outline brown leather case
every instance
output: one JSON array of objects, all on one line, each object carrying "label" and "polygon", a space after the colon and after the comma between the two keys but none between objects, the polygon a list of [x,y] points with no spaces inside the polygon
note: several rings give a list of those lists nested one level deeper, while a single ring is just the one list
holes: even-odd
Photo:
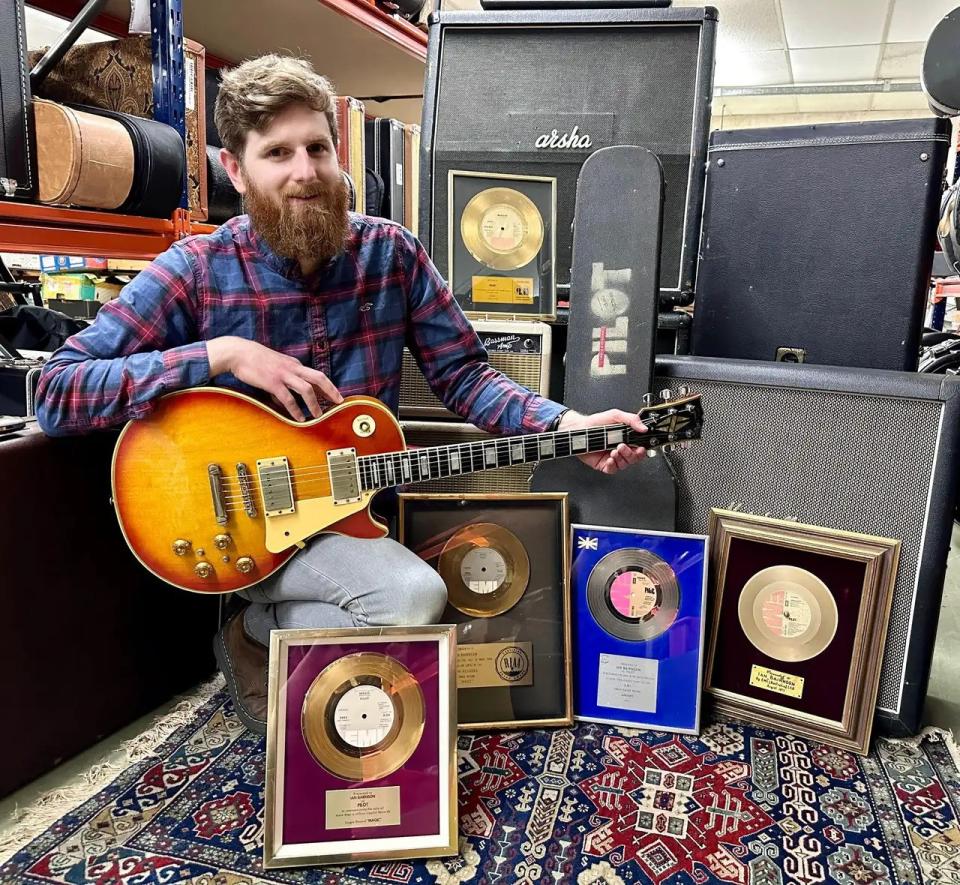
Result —
[{"label": "brown leather case", "polygon": [[[84,44],[72,47],[39,88],[37,94],[55,101],[99,107],[152,119],[154,107],[151,45],[149,35],[138,35],[118,40]],[[193,41],[184,38],[185,122],[190,214],[194,221],[204,221],[208,218],[207,195],[205,81],[205,48]],[[31,68],[42,57],[46,49],[29,52]]]},{"label": "brown leather case", "polygon": [[132,187],[134,170],[134,150],[132,141],[125,127],[116,121],[62,106],[48,100],[34,99],[34,107],[38,160],[39,200],[44,203],[110,210],[118,208],[126,199]]},{"label": "brown leather case", "polygon": [[340,167],[348,173],[353,181],[356,193],[356,211],[362,214],[366,213],[365,184],[365,150],[364,105],[357,99],[350,97],[337,97],[336,102],[336,113],[338,125],[339,137],[337,152]]},{"label": "brown leather case", "polygon": [[420,137],[421,130],[420,126],[413,124],[404,124],[404,164],[407,176],[407,181],[404,188],[404,226],[416,236],[418,235],[419,198],[419,171]]}]

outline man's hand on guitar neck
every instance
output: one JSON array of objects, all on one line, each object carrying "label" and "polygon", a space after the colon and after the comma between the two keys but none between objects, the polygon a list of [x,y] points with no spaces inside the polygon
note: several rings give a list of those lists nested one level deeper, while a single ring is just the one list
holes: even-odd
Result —
[{"label": "man's hand on guitar neck", "polygon": [[319,417],[322,411],[317,394],[336,405],[344,400],[335,386],[324,373],[301,364],[296,358],[279,353],[256,342],[233,336],[223,336],[206,342],[211,377],[230,371],[237,379],[269,393],[276,404],[283,408],[297,421],[304,421],[305,417],[294,395],[299,395],[312,417]]},{"label": "man's hand on guitar neck", "polygon": [[[571,430],[620,423],[626,424],[639,432],[645,432],[647,428],[638,415],[616,409],[585,416],[571,410],[563,413],[557,426],[557,430]],[[613,474],[643,459],[646,455],[646,449],[621,443],[614,449],[607,452],[596,452],[578,456],[580,460],[587,465],[606,474]]]}]

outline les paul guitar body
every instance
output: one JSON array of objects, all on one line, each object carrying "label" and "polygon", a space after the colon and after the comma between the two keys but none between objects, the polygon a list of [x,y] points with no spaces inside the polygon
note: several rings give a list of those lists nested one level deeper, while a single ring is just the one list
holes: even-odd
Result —
[{"label": "les paul guitar body", "polygon": [[[223,593],[253,585],[281,567],[307,538],[323,530],[359,537],[383,537],[388,529],[370,516],[368,506],[375,493],[348,487],[352,457],[406,449],[402,432],[392,413],[379,400],[353,396],[314,421],[299,423],[283,418],[248,396],[220,389],[202,388],[165,396],[149,419],[129,422],[118,441],[112,465],[113,500],[127,544],[146,568],[170,584],[191,591]],[[346,480],[337,502],[330,478]]]}]

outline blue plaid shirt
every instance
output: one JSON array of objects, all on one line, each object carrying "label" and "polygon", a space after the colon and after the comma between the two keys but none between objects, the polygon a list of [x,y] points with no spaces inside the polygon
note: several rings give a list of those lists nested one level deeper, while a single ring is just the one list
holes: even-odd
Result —
[{"label": "blue plaid shirt", "polygon": [[507,434],[545,431],[564,407],[529,391],[489,365],[485,350],[420,243],[401,225],[352,213],[346,249],[306,278],[295,260],[278,257],[255,232],[246,216],[237,217],[210,234],[181,240],[161,255],[125,287],[119,298],[103,306],[93,325],[70,338],[44,366],[38,389],[38,422],[46,434],[63,435],[113,426],[150,414],[161,394],[208,383],[238,389],[264,400],[266,395],[226,374],[211,378],[205,341],[228,334],[253,340],[325,373],[345,396],[363,394],[378,398],[397,413],[403,349],[409,347],[434,392],[450,410],[487,431]]}]

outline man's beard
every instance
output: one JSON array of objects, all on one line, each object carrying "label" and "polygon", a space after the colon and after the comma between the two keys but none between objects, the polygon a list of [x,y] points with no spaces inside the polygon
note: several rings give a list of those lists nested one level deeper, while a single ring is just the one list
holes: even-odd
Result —
[{"label": "man's beard", "polygon": [[[297,188],[288,188],[282,193],[279,204],[276,200],[258,189],[247,175],[242,173],[247,189],[245,207],[255,230],[280,257],[308,260],[325,260],[334,256],[342,249],[349,230],[348,197],[344,182],[339,178],[333,183],[322,180]],[[307,202],[290,201],[291,196],[318,198]]]}]

